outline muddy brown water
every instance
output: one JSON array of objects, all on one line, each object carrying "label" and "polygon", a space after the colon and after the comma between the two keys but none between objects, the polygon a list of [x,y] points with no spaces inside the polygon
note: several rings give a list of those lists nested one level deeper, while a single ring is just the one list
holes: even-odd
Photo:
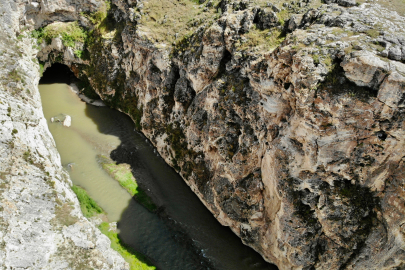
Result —
[{"label": "muddy brown water", "polygon": [[[227,227],[221,226],[174,170],[168,166],[144,136],[135,131],[133,121],[124,114],[106,107],[97,107],[83,103],[67,84],[43,84],[39,86],[44,113],[64,165],[71,164],[72,168],[69,172],[73,183],[86,189],[90,195],[107,213],[109,221],[117,221],[121,239],[136,250],[148,257],[154,265],[163,270],[187,270],[200,269],[245,270],[278,269],[264,261],[260,255],[250,248],[242,244],[241,240]],[[140,186],[149,194],[160,209],[159,213],[151,213],[138,203],[113,179],[102,169],[96,160],[99,154],[107,155],[117,162],[130,164],[132,171]],[[63,113],[72,117],[72,127],[64,127],[59,123],[51,123],[50,118]]]}]

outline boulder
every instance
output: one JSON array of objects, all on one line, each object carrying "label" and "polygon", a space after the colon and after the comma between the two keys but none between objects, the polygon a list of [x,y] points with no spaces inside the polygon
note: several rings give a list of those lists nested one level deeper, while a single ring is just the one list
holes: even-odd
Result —
[{"label": "boulder", "polygon": [[341,65],[344,69],[346,78],[355,83],[356,85],[369,87],[375,90],[377,90],[379,86],[382,82],[386,76],[389,69],[388,63],[382,60],[370,52],[365,51],[361,51],[352,53],[351,56],[345,58]]},{"label": "boulder", "polygon": [[394,47],[390,47],[388,55],[389,58],[393,60],[400,61],[401,61],[402,57],[402,52],[400,47],[398,46],[392,46]]},{"label": "boulder", "polygon": [[71,126],[71,118],[68,114],[62,123],[64,125],[62,126],[69,127]]},{"label": "boulder", "polygon": [[53,122],[61,122],[63,126],[68,127],[72,126],[71,125],[71,117],[68,115],[64,114],[60,114],[58,115],[53,117],[52,116],[50,120],[53,124]]},{"label": "boulder", "polygon": [[378,93],[378,99],[383,102],[387,105],[392,108],[399,107],[405,107],[405,77],[397,72],[394,72],[388,76],[384,81],[381,86]]},{"label": "boulder", "polygon": [[257,24],[260,29],[267,29],[279,25],[279,19],[277,15],[273,10],[269,8],[264,8],[266,9],[261,9],[257,11],[256,18]]}]

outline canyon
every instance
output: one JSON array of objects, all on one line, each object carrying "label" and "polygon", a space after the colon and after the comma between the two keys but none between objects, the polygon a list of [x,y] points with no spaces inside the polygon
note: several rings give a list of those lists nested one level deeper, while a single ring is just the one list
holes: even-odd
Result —
[{"label": "canyon", "polygon": [[[129,266],[108,246],[108,241],[80,212],[43,117],[37,88],[41,64],[45,70],[55,62],[67,65],[82,82],[80,90],[89,96],[98,96],[109,106],[128,114],[169,165],[175,169],[221,224],[230,227],[245,243],[281,269],[400,269],[405,266],[404,234],[405,214],[404,180],[405,174],[405,19],[402,8],[373,2],[337,1],[290,1],[273,3],[266,1],[150,1],[114,0],[110,3],[92,0],[26,1],[5,0],[0,4],[2,32],[0,58],[3,62],[0,97],[1,127],[1,204],[0,257],[8,270],[12,267],[53,269],[62,260],[72,259],[70,251],[87,250],[90,254],[78,252],[73,256],[84,256],[73,263],[91,264],[96,269],[121,269]],[[71,209],[71,217],[58,217],[58,209]],[[45,251],[27,255],[32,245]],[[18,256],[27,258],[13,266]]]}]

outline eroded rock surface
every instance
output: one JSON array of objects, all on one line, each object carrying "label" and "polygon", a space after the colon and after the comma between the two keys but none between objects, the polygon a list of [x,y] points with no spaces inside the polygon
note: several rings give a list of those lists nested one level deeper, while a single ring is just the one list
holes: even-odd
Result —
[{"label": "eroded rock surface", "polygon": [[[244,242],[282,269],[390,269],[403,267],[405,262],[404,237],[405,210],[404,205],[405,140],[404,133],[405,66],[404,62],[405,18],[377,4],[354,5],[354,1],[333,1],[313,7],[310,2],[301,3],[289,2],[256,6],[254,2],[234,1],[209,2],[200,7],[204,12],[214,9],[222,11],[214,21],[189,24],[196,29],[171,44],[159,41],[141,18],[147,17],[164,25],[168,17],[155,18],[144,9],[146,2],[113,0],[105,23],[111,28],[92,25],[86,17],[77,13],[54,19],[77,18],[83,26],[92,30],[89,43],[74,45],[90,53],[85,59],[73,55],[55,39],[49,44],[43,43],[38,58],[48,64],[59,61],[68,65],[78,77],[89,82],[107,104],[130,115],[138,127],[157,148],[160,154],[184,179],[201,200],[223,225],[229,226]],[[41,13],[33,13],[21,20],[34,20],[34,25],[42,24]],[[291,16],[285,19],[281,14],[287,10]]]}]

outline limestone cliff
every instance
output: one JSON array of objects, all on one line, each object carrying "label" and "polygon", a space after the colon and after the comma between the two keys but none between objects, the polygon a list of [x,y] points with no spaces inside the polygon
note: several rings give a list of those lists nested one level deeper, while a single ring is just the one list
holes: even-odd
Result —
[{"label": "limestone cliff", "polygon": [[0,1],[0,56],[2,67],[0,71],[0,236],[0,269],[118,269],[129,269],[128,265],[118,253],[110,248],[110,240],[82,215],[77,198],[70,188],[71,180],[62,167],[59,155],[43,114],[38,88],[39,74],[38,63],[35,56],[38,51],[34,42],[29,36],[20,35],[19,17],[27,6],[10,1]]},{"label": "limestone cliff", "polygon": [[84,3],[59,5],[64,16],[41,21],[41,14],[52,10],[52,1],[40,2],[42,7],[19,19],[28,25],[43,26],[56,20],[76,20],[88,32],[87,41],[64,45],[62,36],[43,41],[38,56],[47,66],[55,61],[65,63],[109,105],[130,115],[140,129],[156,147],[160,154],[184,179],[191,188],[222,224],[230,227],[244,242],[282,269],[389,269],[405,267],[404,233],[405,215],[404,181],[405,141],[404,133],[405,67],[405,19],[388,6],[350,1],[290,1],[274,3],[261,1],[210,1],[195,5],[188,1],[135,1],[113,0],[109,7],[104,4],[84,12],[69,11]]}]

